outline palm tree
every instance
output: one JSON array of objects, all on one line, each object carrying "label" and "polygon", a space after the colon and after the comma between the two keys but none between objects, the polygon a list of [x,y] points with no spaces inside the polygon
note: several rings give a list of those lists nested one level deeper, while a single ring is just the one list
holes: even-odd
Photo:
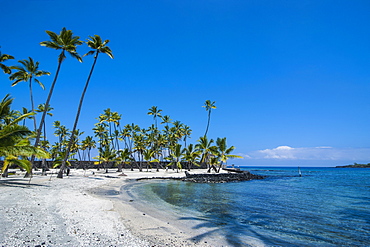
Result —
[{"label": "palm tree", "polygon": [[136,133],[133,135],[134,147],[133,151],[136,152],[138,157],[139,163],[138,167],[140,172],[142,172],[142,160],[143,153],[146,149],[146,141],[144,136],[143,133]]},{"label": "palm tree", "polygon": [[171,124],[172,119],[169,117],[171,116],[165,115],[163,116],[161,116],[162,121],[161,124],[167,123],[166,124],[167,127],[170,122]]},{"label": "palm tree", "polygon": [[[30,96],[31,106],[31,110],[33,113],[35,109],[34,106],[33,94],[32,87],[32,83],[33,81],[37,83],[42,89],[45,89],[44,85],[35,77],[40,77],[44,75],[50,75],[50,72],[37,69],[39,68],[39,62],[35,62],[30,56],[28,60],[21,60],[17,61],[22,65],[20,66],[13,66],[9,67],[13,70],[17,70],[9,77],[10,80],[14,81],[11,86],[15,86],[20,82],[28,82],[29,86]],[[34,124],[34,128],[36,131],[36,120],[35,116],[33,116]]]},{"label": "palm tree", "polygon": [[62,62],[66,59],[66,52],[79,61],[82,62],[82,58],[78,54],[76,51],[77,46],[83,43],[80,39],[79,41],[80,36],[73,36],[73,32],[70,30],[68,30],[64,27],[59,35],[51,31],[46,31],[52,41],[43,41],[39,45],[58,50],[62,50],[58,57],[58,65],[53,82],[52,82],[47,99],[45,103],[45,109],[42,115],[39,126],[37,130],[35,143],[35,147],[37,147],[39,143],[41,132],[47,111],[56,82],[58,77]]},{"label": "palm tree", "polygon": [[220,163],[219,164],[218,172],[219,172],[223,164],[227,162],[227,159],[232,158],[244,158],[241,156],[229,154],[236,148],[234,146],[228,147],[227,146],[226,141],[226,137],[222,138],[217,138],[216,143],[216,148],[215,148],[213,153],[215,154],[218,159]]},{"label": "palm tree", "polygon": [[[108,146],[110,149],[109,135],[107,128],[107,123],[99,121],[99,123],[96,123],[94,128],[93,129],[95,136],[99,138],[98,141],[99,145],[98,149],[99,153],[99,157],[102,155],[102,151],[104,146]],[[101,169],[100,168],[100,162],[97,167],[97,170]],[[99,160],[101,159],[97,159]]]},{"label": "palm tree", "polygon": [[212,154],[212,150],[214,149],[214,146],[212,146],[213,141],[214,143],[213,139],[209,140],[208,139],[205,135],[198,140],[198,144],[196,144],[196,148],[200,150],[201,152],[201,161],[200,159],[201,164],[204,163],[208,166],[209,162],[209,160]]},{"label": "palm tree", "polygon": [[[35,111],[39,113],[41,113],[45,111],[45,104],[39,104],[36,110]],[[50,112],[55,109],[49,105],[49,106],[46,110],[48,116],[53,116],[53,113]],[[44,121],[43,129],[44,129],[43,135],[44,139],[45,141],[47,137],[46,130],[46,121]]]},{"label": "palm tree", "polygon": [[122,168],[123,164],[128,164],[132,162],[131,154],[128,148],[124,148],[123,150],[119,150],[118,152],[117,161],[119,162],[118,167],[117,173],[118,172],[122,172]]},{"label": "palm tree", "polygon": [[192,132],[192,131],[188,125],[184,125],[182,130],[184,138],[183,140],[184,140],[185,149],[187,146],[187,138],[190,138],[190,136]]},{"label": "palm tree", "polygon": [[161,117],[161,114],[162,110],[157,108],[157,106],[153,106],[148,110],[150,111],[146,114],[151,115],[153,115],[154,120],[155,124],[156,129],[157,127],[157,117]]},{"label": "palm tree", "polygon": [[211,111],[212,109],[216,109],[215,102],[216,101],[211,102],[210,100],[206,100],[205,103],[205,105],[201,107],[205,107],[207,112],[208,112],[208,118],[207,127],[205,133],[204,137],[205,135],[206,137],[209,127],[211,115]]},{"label": "palm tree", "polygon": [[149,166],[152,167],[150,164],[150,163],[159,162],[159,160],[157,159],[155,159],[155,155],[156,155],[154,150],[149,149],[145,149],[143,152],[143,158],[146,162],[147,166],[147,171],[149,171]]},{"label": "palm tree", "polygon": [[[15,164],[23,168],[30,173],[32,168],[32,164],[26,159],[23,157],[28,157],[32,155],[39,157],[48,157],[48,153],[44,150],[40,148],[37,148],[31,145],[29,139],[32,133],[26,126],[22,126],[17,124],[35,113],[29,113],[18,116],[13,118],[9,118],[8,115],[12,114],[11,107],[13,100],[8,93],[0,103],[0,157],[4,157],[4,162],[2,170],[3,175],[6,174],[7,169],[11,164]],[[9,119],[13,119],[10,122]]]},{"label": "palm tree", "polygon": [[10,55],[4,54],[3,55],[0,51],[0,69],[2,69],[4,73],[9,74],[11,74],[11,69],[7,66],[4,64],[2,63],[5,62],[7,60],[14,59],[14,57]]},{"label": "palm tree", "polygon": [[87,150],[87,152],[88,160],[91,161],[91,150],[92,148],[96,148],[96,143],[92,136],[87,136],[82,142],[83,147]]},{"label": "palm tree", "polygon": [[64,145],[66,141],[68,136],[70,133],[68,129],[58,121],[54,121],[53,126],[55,128],[54,135],[58,137],[57,149],[59,152],[66,148],[64,146]]},{"label": "palm tree", "polygon": [[190,172],[191,166],[192,165],[194,165],[199,166],[198,161],[200,157],[201,153],[202,152],[194,148],[193,144],[189,144],[185,149],[184,158],[187,161],[188,165],[188,169]]},{"label": "palm tree", "polygon": [[[72,130],[72,134],[70,142],[68,146],[64,162],[66,161],[74,138],[74,132],[77,127],[78,122],[80,113],[81,111],[84,98],[86,92],[90,81],[91,76],[94,70],[96,62],[97,62],[98,56],[101,53],[107,54],[109,57],[113,59],[113,55],[111,50],[107,45],[109,42],[109,40],[105,40],[103,43],[99,35],[93,35],[95,36],[90,36],[90,40],[86,42],[87,44],[92,50],[85,54],[85,56],[87,55],[91,55],[95,54],[94,59],[93,65],[92,66],[83,91],[80,100],[75,120],[74,125]],[[61,169],[58,174],[58,178],[62,178],[63,176],[63,171],[65,167],[62,163]]]},{"label": "palm tree", "polygon": [[181,144],[176,144],[172,149],[171,155],[170,155],[172,162],[167,166],[176,165],[177,171],[177,173],[179,169],[182,169],[181,160],[185,151],[185,149],[182,149],[182,148]]},{"label": "palm tree", "polygon": [[99,160],[99,162],[101,162],[106,171],[107,174],[108,172],[108,164],[111,162],[116,162],[120,160],[117,157],[117,151],[116,151],[112,149],[108,146],[104,146],[100,148],[99,149],[99,156],[93,158]]}]

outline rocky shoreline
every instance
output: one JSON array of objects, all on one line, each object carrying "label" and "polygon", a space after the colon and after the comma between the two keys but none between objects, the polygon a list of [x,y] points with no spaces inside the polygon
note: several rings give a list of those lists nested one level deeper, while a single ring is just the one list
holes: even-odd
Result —
[{"label": "rocky shoreline", "polygon": [[199,174],[191,174],[187,172],[185,172],[186,176],[182,181],[186,181],[198,183],[218,183],[235,182],[246,181],[258,179],[263,179],[264,177],[265,176],[256,175],[251,173],[247,171],[243,171],[242,173],[231,173]]},{"label": "rocky shoreline", "polygon": [[164,179],[179,180],[188,182],[201,183],[220,183],[237,182],[253,180],[260,179],[264,179],[265,177],[266,176],[256,175],[246,171],[235,173],[198,173],[190,174],[190,173],[186,171],[185,173],[185,177],[150,177],[138,178],[137,181],[141,180],[156,179]]}]

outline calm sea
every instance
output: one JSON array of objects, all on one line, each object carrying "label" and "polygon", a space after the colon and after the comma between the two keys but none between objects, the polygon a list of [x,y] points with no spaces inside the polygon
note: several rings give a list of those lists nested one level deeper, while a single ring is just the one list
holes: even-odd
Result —
[{"label": "calm sea", "polygon": [[[158,205],[169,205],[177,210],[179,220],[183,220],[185,225],[187,220],[195,221],[198,228],[207,227],[216,227],[216,231],[212,229],[212,234],[222,235],[230,246],[247,246],[248,237],[257,238],[267,246],[370,246],[370,169],[332,168],[301,168],[302,177],[299,177],[297,168],[248,167],[243,169],[248,170],[255,174],[265,175],[267,179],[234,183],[214,184],[200,184],[178,181],[151,181],[147,183],[141,183],[136,189],[142,199]],[[183,215],[180,211],[187,212]]]}]

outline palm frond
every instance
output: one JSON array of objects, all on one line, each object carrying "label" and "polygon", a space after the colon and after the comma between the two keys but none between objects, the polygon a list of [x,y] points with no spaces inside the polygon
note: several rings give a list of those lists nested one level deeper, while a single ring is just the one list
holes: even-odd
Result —
[{"label": "palm frond", "polygon": [[32,165],[30,161],[22,159],[17,159],[19,158],[12,156],[8,156],[4,161],[3,167],[2,170],[2,174],[10,165],[14,164],[24,169],[29,173],[31,173]]},{"label": "palm frond", "polygon": [[1,147],[4,141],[5,143],[5,139],[10,137],[15,138],[23,137],[28,135],[32,133],[26,126],[14,125],[7,125],[1,129],[0,132],[0,145]]},{"label": "palm frond", "polygon": [[[60,41],[58,36],[59,35],[51,31],[45,31],[49,36],[52,41],[53,42],[48,41],[44,41],[47,42],[54,43],[55,45],[60,43]],[[41,43],[43,43],[42,41]]]},{"label": "palm frond", "polygon": [[36,78],[35,77],[34,81],[39,84],[42,89],[44,90],[45,88],[46,87],[42,84],[44,83],[42,83]]},{"label": "palm frond", "polygon": [[88,52],[84,55],[83,56],[83,57],[95,54],[96,51],[92,50]]},{"label": "palm frond", "polygon": [[11,69],[7,66],[3,64],[0,63],[0,67],[3,71],[3,72],[7,74],[11,74]]},{"label": "palm frond", "polygon": [[80,62],[82,63],[83,61],[81,57],[79,56],[77,52],[69,52],[70,55],[75,58]]}]

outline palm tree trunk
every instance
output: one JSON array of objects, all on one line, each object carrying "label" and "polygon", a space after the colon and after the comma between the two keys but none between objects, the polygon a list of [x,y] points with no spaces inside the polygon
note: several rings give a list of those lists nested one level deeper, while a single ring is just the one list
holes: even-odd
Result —
[{"label": "palm tree trunk", "polygon": [[1,176],[4,177],[8,177],[8,166],[4,171]]},{"label": "palm tree trunk", "polygon": [[[31,109],[32,112],[34,112],[34,103],[32,89],[32,79],[30,79],[29,85],[30,93]],[[36,122],[36,118],[37,117],[33,116],[34,125],[34,129],[35,131],[37,127],[35,126],[37,125]]]},{"label": "palm tree trunk", "polygon": [[87,80],[85,84],[85,86],[81,96],[77,112],[73,128],[71,135],[71,137],[69,141],[66,153],[64,159],[63,159],[61,167],[57,177],[59,178],[63,178],[63,172],[66,166],[66,162],[68,158],[73,141],[74,141],[75,131],[77,127],[78,122],[82,106],[85,94],[87,90],[91,76],[93,72],[98,56],[99,52],[97,50],[94,61]]},{"label": "palm tree trunk", "polygon": [[208,119],[206,131],[204,136],[207,136],[208,131],[210,123],[211,113],[211,111],[209,111],[208,114]]},{"label": "palm tree trunk", "polygon": [[[52,84],[44,107],[45,107],[40,121],[39,127],[37,130],[36,134],[36,138],[34,146],[37,147],[38,147],[40,139],[42,129],[45,119],[46,114],[49,107],[49,103],[51,99],[52,94],[56,83],[63,60],[59,60],[57,70]],[[32,167],[35,159],[35,156],[33,155],[31,158],[31,161]],[[26,173],[25,177],[29,177],[32,175],[27,173]],[[64,55],[64,50],[62,52]]]}]

